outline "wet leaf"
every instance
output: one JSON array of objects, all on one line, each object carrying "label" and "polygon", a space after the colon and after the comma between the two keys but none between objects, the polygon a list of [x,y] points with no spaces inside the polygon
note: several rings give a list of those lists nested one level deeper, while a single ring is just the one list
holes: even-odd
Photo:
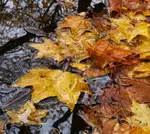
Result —
[{"label": "wet leaf", "polygon": [[126,40],[128,41],[126,42],[131,42],[135,37],[139,36],[143,36],[149,39],[150,38],[149,29],[149,25],[150,27],[149,23],[143,21],[139,22],[138,21],[135,25],[131,24],[134,23],[126,16],[122,16],[118,19],[111,19],[112,23],[113,24],[111,25],[116,27],[112,30],[111,30],[109,34],[110,34],[110,40],[111,38],[114,42],[119,44],[121,41]]},{"label": "wet leaf", "polygon": [[132,70],[127,73],[127,75],[131,78],[145,78],[150,76],[150,63],[148,62],[143,62],[139,64],[136,65],[138,66],[135,66]]},{"label": "wet leaf", "polygon": [[149,5],[149,0],[142,0],[144,1],[136,0],[110,0],[110,11],[115,11],[119,13],[119,14],[124,11],[125,12],[129,10],[134,11],[139,11],[148,12],[150,8]]},{"label": "wet leaf", "polygon": [[148,105],[146,104],[140,104],[134,101],[133,100],[131,110],[133,114],[132,116],[127,118],[127,121],[131,126],[136,127],[143,127],[141,128],[145,127],[146,128],[150,126],[150,109]]},{"label": "wet leaf", "polygon": [[127,39],[129,43],[133,38],[134,38],[139,35],[141,35],[150,39],[150,37],[149,28],[150,24],[149,24],[145,22],[140,22],[136,24],[133,31],[131,33],[130,38]]},{"label": "wet leaf", "polygon": [[49,112],[46,110],[37,110],[31,101],[27,101],[20,109],[16,110],[7,111],[8,116],[9,114],[10,120],[9,122],[11,123],[28,124],[33,124],[31,125],[39,124],[41,123],[41,119],[46,116],[46,114]]},{"label": "wet leaf", "polygon": [[134,127],[136,128],[132,128],[130,132],[130,134],[150,134],[150,127],[146,128],[138,127]]},{"label": "wet leaf", "polygon": [[134,55],[134,51],[133,53],[132,51],[121,48],[118,46],[113,45],[108,41],[106,39],[102,39],[98,41],[95,45],[88,48],[88,51],[92,59],[93,58],[95,61],[96,65],[103,68],[104,67],[108,64],[109,64],[109,65],[114,63],[125,64],[123,65],[128,64],[133,64],[137,62],[136,58],[135,60],[129,57]]},{"label": "wet leaf", "polygon": [[70,56],[70,52],[68,51],[69,50],[59,45],[54,44],[51,40],[47,39],[45,39],[43,43],[39,44],[35,44],[37,43],[30,44],[30,46],[38,50],[39,51],[36,57],[37,58],[47,58],[51,57],[58,61],[60,61],[64,59],[65,59],[65,58]]},{"label": "wet leaf", "polygon": [[150,85],[149,80],[145,79],[132,79],[124,78],[126,79],[122,80],[122,83],[129,86],[125,87],[125,89],[124,89],[128,95],[128,96],[132,102],[132,100],[134,100],[140,103],[147,103],[149,105],[150,100],[149,93],[150,95],[150,91],[149,88],[150,90]]},{"label": "wet leaf", "polygon": [[148,59],[146,60],[150,59],[150,42],[149,44],[150,40],[143,40],[143,42],[138,46],[136,48],[140,53],[140,59]]},{"label": "wet leaf", "polygon": [[89,64],[76,63],[71,63],[71,66],[76,68],[82,71],[86,71],[85,70],[90,68],[91,65]]},{"label": "wet leaf", "polygon": [[79,62],[80,61],[89,57],[88,53],[86,49],[87,49],[86,42],[88,45],[88,43],[92,45],[96,40],[98,37],[98,33],[96,29],[94,28],[89,20],[84,18],[85,17],[74,15],[66,17],[58,27],[57,30],[57,39],[59,44],[66,47],[70,52],[75,61]]},{"label": "wet leaf", "polygon": [[80,75],[71,73],[69,72],[64,72],[60,70],[50,70],[46,68],[37,68],[29,70],[29,73],[25,75],[18,80],[16,82],[13,86],[21,86],[19,87],[31,86],[33,87],[32,98],[31,98],[34,103],[38,103],[39,101],[52,96],[57,96],[60,101],[65,102],[70,109],[73,110],[74,106],[77,102],[78,99],[81,92],[86,92],[90,93],[88,86]]},{"label": "wet leaf", "polygon": [[122,1],[120,0],[110,0],[110,11],[115,11],[119,13],[120,13],[122,4]]}]

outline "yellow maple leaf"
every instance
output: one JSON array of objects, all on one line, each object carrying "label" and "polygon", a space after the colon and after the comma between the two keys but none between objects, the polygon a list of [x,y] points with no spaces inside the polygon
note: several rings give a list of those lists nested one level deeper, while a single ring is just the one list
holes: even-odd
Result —
[{"label": "yellow maple leaf", "polygon": [[150,63],[148,62],[143,62],[139,64],[132,69],[132,70],[127,73],[127,75],[131,78],[142,78],[149,77],[150,75]]},{"label": "yellow maple leaf", "polygon": [[146,22],[142,21],[140,21],[134,25],[133,25],[131,20],[126,16],[122,16],[118,19],[111,19],[112,22],[112,26],[117,28],[112,30],[111,30],[109,34],[110,36],[110,40],[111,38],[114,42],[119,44],[121,40],[127,40],[127,42],[131,42],[134,38],[138,36],[138,35],[143,36],[149,39],[150,38],[149,29],[150,24]]},{"label": "yellow maple leaf", "polygon": [[57,39],[59,44],[63,46],[67,47],[71,54],[74,59],[74,61],[79,62],[84,59],[88,58],[89,56],[87,50],[86,50],[87,48],[85,44],[85,42],[90,44],[94,44],[97,38],[98,38],[98,34],[97,30],[93,27],[90,21],[81,16],[75,15],[70,16],[66,17],[58,27],[56,33],[57,31]]},{"label": "yellow maple leaf", "polygon": [[129,18],[132,20],[141,21],[145,21],[146,20],[146,16],[141,12],[135,13],[137,12],[129,12],[125,13],[126,17],[127,15],[128,17]]},{"label": "yellow maple leaf", "polygon": [[145,22],[140,22],[136,24],[133,31],[130,33],[130,38],[128,38],[128,42],[129,42],[134,38],[139,35],[141,35],[150,39],[149,28],[150,24]]},{"label": "yellow maple leaf", "polygon": [[60,61],[64,59],[65,59],[65,58],[70,56],[70,54],[68,50],[68,49],[65,48],[59,45],[54,44],[51,40],[47,39],[45,39],[43,43],[35,44],[37,43],[30,44],[30,46],[38,50],[39,51],[36,57],[37,58],[46,58],[51,57],[58,61]]},{"label": "yellow maple leaf", "polygon": [[129,18],[125,17],[127,16],[122,16],[121,18],[117,19],[111,19],[112,23],[113,24],[111,25],[116,27],[116,29],[110,31],[109,36],[110,34],[110,39],[111,39],[116,43],[120,43],[121,40],[124,40],[130,38],[131,34],[131,33],[134,29],[134,27],[130,22]]},{"label": "yellow maple leaf", "polygon": [[74,106],[77,102],[78,99],[81,92],[86,92],[90,93],[88,86],[84,81],[80,75],[71,73],[69,72],[64,72],[60,70],[50,70],[46,68],[37,68],[29,70],[29,73],[25,75],[18,80],[16,82],[13,86],[21,86],[19,87],[31,86],[33,87],[32,98],[31,98],[34,103],[38,103],[39,101],[52,96],[57,96],[60,101],[65,102],[70,109],[73,110]]},{"label": "yellow maple leaf", "polygon": [[126,121],[132,126],[135,127],[140,127],[145,128],[150,127],[150,109],[148,105],[146,104],[140,104],[134,101],[132,101],[132,105],[131,110],[133,114],[131,117],[127,117]]},{"label": "yellow maple leaf", "polygon": [[138,46],[136,48],[140,53],[140,59],[150,59],[150,40],[147,40],[143,39],[143,42]]},{"label": "yellow maple leaf", "polygon": [[40,123],[42,118],[45,117],[48,112],[47,110],[37,110],[31,101],[27,101],[20,109],[16,110],[7,111],[8,116],[9,114],[10,120],[9,122],[14,123],[19,123],[23,124],[24,123],[31,124],[33,125],[38,124]]}]

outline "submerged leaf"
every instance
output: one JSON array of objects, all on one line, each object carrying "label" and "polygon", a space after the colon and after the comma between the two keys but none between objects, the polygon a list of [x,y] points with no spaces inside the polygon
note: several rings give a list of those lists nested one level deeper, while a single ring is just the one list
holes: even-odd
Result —
[{"label": "submerged leaf", "polygon": [[84,81],[80,75],[71,73],[69,72],[64,72],[60,70],[50,70],[46,68],[35,68],[37,69],[33,69],[29,70],[29,73],[25,75],[16,82],[13,86],[21,86],[19,87],[31,86],[33,87],[32,98],[31,98],[34,103],[38,103],[39,101],[52,96],[57,96],[60,101],[65,102],[70,109],[73,110],[74,106],[77,102],[78,99],[81,92],[86,92],[90,93],[89,90],[88,86]]},{"label": "submerged leaf", "polygon": [[26,102],[23,106],[23,107],[18,110],[15,110],[7,111],[7,115],[8,114],[10,118],[10,122],[13,123],[21,123],[21,124],[25,123],[34,125],[37,124],[41,123],[41,119],[46,116],[46,115],[48,111],[46,110],[37,110],[31,101]]}]

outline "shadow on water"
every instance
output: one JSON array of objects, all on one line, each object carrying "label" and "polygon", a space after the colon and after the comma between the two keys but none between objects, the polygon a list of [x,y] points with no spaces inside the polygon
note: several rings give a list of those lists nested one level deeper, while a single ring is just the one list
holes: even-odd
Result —
[{"label": "shadow on water", "polygon": [[[90,6],[91,9],[93,5],[94,6],[92,10],[94,12],[100,12],[99,8],[103,8],[104,5],[95,6],[102,2],[96,0],[97,3],[93,4],[95,0],[78,0],[80,1],[75,0],[74,2],[67,4],[62,1],[64,0],[0,0],[0,108],[0,119],[7,119],[8,117],[5,111],[9,109],[13,109],[17,106],[19,106],[26,102],[31,96],[31,88],[15,88],[9,87],[13,82],[23,75],[30,69],[34,67],[46,67],[54,69],[60,69],[64,70],[68,64],[69,60],[65,60],[59,64],[51,58],[47,59],[34,59],[37,52],[36,50],[28,46],[27,42],[31,41],[36,42],[42,42],[41,37],[46,37],[54,40],[56,39],[55,30],[59,21],[60,21],[66,16],[73,13],[80,12],[88,12]],[[87,99],[86,94],[81,94],[80,98],[72,114],[63,102],[62,104],[56,97],[47,98],[36,105],[37,109],[48,109],[49,113],[43,120],[44,124],[37,126],[33,126],[14,124],[6,124],[3,134],[82,134],[84,130],[88,133],[90,133],[92,129],[78,114],[78,111],[81,110],[84,105],[95,105],[100,103],[96,99],[91,97],[90,101]],[[99,78],[87,80],[92,90],[100,90],[106,86],[109,80],[109,76],[106,76]],[[80,71],[75,69],[68,66],[66,71],[70,71],[74,73],[83,73]]]}]

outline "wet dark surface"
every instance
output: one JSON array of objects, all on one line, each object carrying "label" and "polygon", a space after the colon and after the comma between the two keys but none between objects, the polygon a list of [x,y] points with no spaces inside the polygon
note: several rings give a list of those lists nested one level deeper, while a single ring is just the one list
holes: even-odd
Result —
[{"label": "wet dark surface", "polygon": [[[34,58],[37,52],[36,50],[28,46],[28,42],[42,42],[42,37],[46,37],[54,40],[56,39],[55,30],[59,21],[63,19],[65,16],[77,11],[87,11],[91,5],[91,0],[90,0],[86,4],[84,0],[79,0],[79,5],[76,0],[73,7],[72,4],[68,9],[66,6],[61,0],[47,0],[47,2],[43,3],[40,0],[36,2],[31,0],[27,2],[23,0],[4,0],[3,4],[0,0],[0,3],[0,64],[0,105],[1,109],[0,114],[0,119],[6,119],[8,118],[5,112],[7,110],[13,109],[21,105],[26,102],[30,98],[31,94],[31,88],[16,88],[9,86],[14,82],[20,77],[26,73],[30,69],[36,67],[46,67],[54,69],[59,69],[73,72],[74,73],[78,73],[82,75],[81,71],[76,69],[69,66],[69,62],[71,62],[71,58],[66,59],[59,64],[51,58],[47,59],[36,59]],[[109,82],[111,82],[111,78],[107,75],[101,77],[89,79],[87,81],[92,91],[95,95],[91,97],[87,94],[81,94],[80,98],[72,114],[67,106],[59,101],[56,97],[49,98],[42,101],[35,106],[39,109],[48,109],[49,113],[43,120],[43,124],[39,126],[33,126],[13,124],[6,124],[3,134],[60,134],[58,133],[67,134],[78,134],[84,131],[90,132],[92,129],[78,114],[78,110],[82,109],[83,105],[95,105],[99,104],[97,97],[103,94],[102,89],[106,87]]]}]

